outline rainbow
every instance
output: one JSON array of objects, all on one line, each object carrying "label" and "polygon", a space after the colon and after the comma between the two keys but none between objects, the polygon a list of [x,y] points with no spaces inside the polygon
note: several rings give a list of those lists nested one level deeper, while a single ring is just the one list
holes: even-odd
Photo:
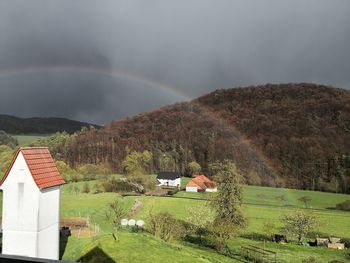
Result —
[{"label": "rainbow", "polygon": [[145,78],[138,75],[133,74],[120,70],[114,69],[110,69],[94,67],[77,65],[61,65],[55,66],[49,65],[51,66],[38,66],[22,67],[7,69],[0,70],[0,77],[13,77],[21,75],[29,74],[48,73],[60,73],[64,72],[71,73],[83,73],[99,75],[126,80],[131,82],[138,83],[137,87],[147,87],[156,89],[156,90],[164,92],[178,99],[187,101],[191,100],[191,97],[184,93],[168,85]]},{"label": "rainbow", "polygon": [[[9,77],[14,77],[27,74],[50,73],[54,74],[57,73],[79,73],[100,75],[115,78],[121,79],[139,84],[135,87],[141,88],[145,87],[152,88],[170,95],[175,98],[181,101],[190,101],[193,99],[186,94],[168,85],[158,82],[133,74],[121,70],[101,68],[89,66],[73,65],[41,65],[39,66],[21,67],[9,69],[0,69],[0,78]],[[206,112],[211,117],[220,121],[223,125],[237,134],[243,144],[247,145],[250,149],[256,153],[258,158],[273,172],[275,172],[262,152],[252,145],[250,141],[243,136],[232,123],[230,123],[225,119],[219,116],[203,105],[195,102],[195,104]]]}]

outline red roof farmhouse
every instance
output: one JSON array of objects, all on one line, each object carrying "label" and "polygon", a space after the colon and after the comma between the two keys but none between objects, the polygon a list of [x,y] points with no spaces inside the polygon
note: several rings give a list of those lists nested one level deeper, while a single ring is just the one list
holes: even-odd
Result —
[{"label": "red roof farmhouse", "polygon": [[203,175],[198,175],[189,182],[186,186],[186,191],[189,192],[197,192],[201,191],[210,192],[217,192],[217,187],[215,183],[205,176]]}]

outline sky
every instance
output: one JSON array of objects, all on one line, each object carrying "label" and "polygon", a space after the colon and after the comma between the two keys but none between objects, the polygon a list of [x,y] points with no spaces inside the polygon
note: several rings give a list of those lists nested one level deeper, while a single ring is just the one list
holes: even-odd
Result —
[{"label": "sky", "polygon": [[55,116],[102,124],[180,101],[187,101],[217,89],[271,83],[312,82],[350,89],[350,0],[189,0],[47,0],[0,0],[0,113],[24,117],[39,116]]}]

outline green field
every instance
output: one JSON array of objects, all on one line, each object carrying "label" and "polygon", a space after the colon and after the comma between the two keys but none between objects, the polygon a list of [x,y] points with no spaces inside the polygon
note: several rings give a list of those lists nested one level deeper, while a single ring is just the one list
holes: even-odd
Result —
[{"label": "green field", "polygon": [[[274,222],[277,226],[281,226],[279,219],[283,214],[295,211],[297,209],[306,209],[298,199],[302,196],[309,196],[311,199],[308,210],[316,215],[319,220],[317,232],[320,236],[332,236],[350,239],[350,212],[345,212],[334,210],[335,204],[350,198],[348,195],[275,188],[245,186],[243,210],[248,219],[249,225],[239,236],[229,241],[229,247],[233,253],[239,254],[240,245],[251,244],[268,248],[277,253],[278,262],[299,262],[303,259],[312,256],[317,257],[319,262],[328,262],[335,259],[346,261],[350,261],[347,250],[333,250],[325,248],[316,248],[299,246],[293,243],[285,244],[277,244],[270,242],[265,242],[259,239],[264,232],[262,227],[265,222]],[[91,238],[69,238],[63,259],[68,260],[76,260],[87,253],[87,257],[92,254],[101,258],[108,262],[108,257],[117,262],[241,262],[236,259],[223,256],[208,248],[204,248],[185,242],[174,244],[170,244],[157,239],[145,232],[134,233],[127,229],[121,231],[117,242],[112,238],[110,225],[105,220],[106,206],[118,196],[114,193],[88,194],[73,193],[71,185],[65,185],[62,190],[61,213],[62,217],[73,216],[89,217],[91,225],[97,225],[101,228],[98,236]],[[206,201],[195,198],[210,198],[210,194],[178,192],[175,197],[128,196],[122,198],[125,209],[130,209],[136,200],[143,201],[144,207],[133,219],[144,219],[146,223],[150,211],[167,211],[179,219],[186,220],[190,209],[195,209]],[[79,188],[84,183],[76,183]],[[92,181],[91,186],[96,182]]]},{"label": "green field", "polygon": [[33,142],[37,140],[45,137],[50,136],[50,134],[46,135],[38,135],[32,134],[34,135],[13,135],[13,137],[15,137],[17,139],[19,146],[27,146]]}]

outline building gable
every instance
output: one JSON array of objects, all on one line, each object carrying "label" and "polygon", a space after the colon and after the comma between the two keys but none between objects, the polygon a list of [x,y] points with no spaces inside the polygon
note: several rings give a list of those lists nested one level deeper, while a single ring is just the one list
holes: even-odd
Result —
[{"label": "building gable", "polygon": [[7,178],[12,168],[20,153],[21,153],[25,161],[34,181],[39,189],[43,189],[47,188],[61,185],[65,183],[64,179],[59,172],[51,155],[48,148],[42,147],[32,147],[28,148],[19,148],[13,158],[5,174],[0,182],[0,188]]}]

